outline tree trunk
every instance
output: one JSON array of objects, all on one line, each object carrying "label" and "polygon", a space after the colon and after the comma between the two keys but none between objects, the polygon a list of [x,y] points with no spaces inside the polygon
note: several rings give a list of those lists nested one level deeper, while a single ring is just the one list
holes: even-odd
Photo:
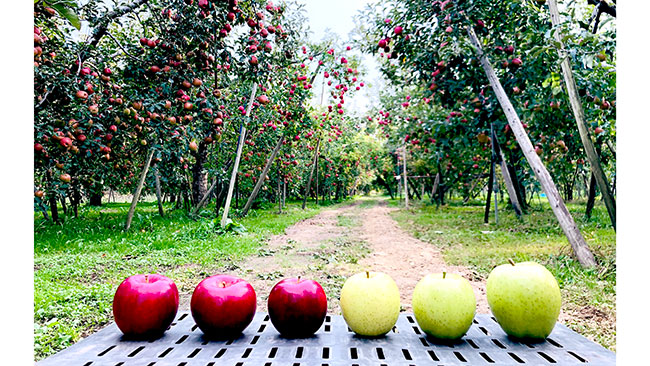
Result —
[{"label": "tree trunk", "polygon": [[[597,153],[585,122],[584,112],[577,89],[572,70],[570,60],[564,48],[561,32],[555,31],[554,36],[559,45],[558,51],[559,55],[562,60],[561,66],[565,84],[574,114],[583,146],[590,164],[591,171],[595,178],[609,214],[614,230],[616,230],[616,204],[613,196],[606,176],[601,166],[599,157]],[[560,24],[560,16],[556,0],[549,0],[548,3],[553,27],[558,27]]]},{"label": "tree trunk", "polygon": [[431,196],[432,204],[440,183],[440,174],[439,171],[436,175],[432,189]]},{"label": "tree trunk", "polygon": [[421,186],[420,200],[422,200],[424,199],[425,191],[425,186],[427,181],[426,179],[428,178],[420,178],[422,179]]},{"label": "tree trunk", "polygon": [[78,207],[80,203],[81,199],[81,195],[79,190],[77,186],[76,185],[73,189],[73,194],[71,200],[71,201],[73,208],[74,217],[77,218],[78,216]]},{"label": "tree trunk", "polygon": [[125,231],[128,231],[131,225],[136,206],[140,196],[141,192],[153,155],[154,151],[151,150],[141,173],[139,181],[134,193],[131,205],[127,215],[125,226]]},{"label": "tree trunk", "polygon": [[215,178],[209,189],[194,208],[192,212],[192,214],[196,214],[205,204],[208,200],[208,199],[212,194],[216,186],[218,179]]},{"label": "tree trunk", "polygon": [[66,198],[65,196],[61,196],[60,200],[62,207],[62,212],[66,215],[68,215],[68,211],[66,203]]},{"label": "tree trunk", "polygon": [[[48,195],[49,203],[51,214],[52,220],[55,224],[59,222],[58,208],[57,203],[56,196],[57,195],[52,192],[51,191]],[[47,171],[46,176],[47,180],[51,182],[51,175],[50,171]]]},{"label": "tree trunk", "polygon": [[394,195],[392,189],[388,183],[384,178],[382,175],[378,175],[377,178],[377,182],[382,185],[386,188],[392,200],[393,198],[394,200]]},{"label": "tree trunk", "polygon": [[317,143],[314,156],[310,173],[307,183],[304,197],[302,207],[303,211],[305,209],[308,195],[309,195],[311,183],[315,169],[318,155],[319,154],[320,138],[317,142]]},{"label": "tree trunk", "polygon": [[593,255],[561,197],[549,173],[540,158],[536,153],[532,144],[521,122],[486,56],[482,50],[481,44],[472,28],[468,26],[467,31],[471,41],[476,50],[487,77],[508,120],[510,127],[513,132],[522,151],[527,159],[546,194],[552,209],[558,220],[579,262],[586,267],[597,266]]},{"label": "tree trunk", "polygon": [[157,200],[159,214],[162,218],[164,215],[163,207],[162,203],[163,199],[161,197],[161,189],[159,173],[157,169],[156,168],[155,177],[155,188]]},{"label": "tree trunk", "polygon": [[501,167],[501,172],[503,176],[509,196],[510,201],[515,212],[518,218],[521,218],[522,213],[521,206],[519,202],[515,187],[512,179],[502,150],[499,144],[498,139],[494,130],[493,125],[491,128],[492,141],[491,145],[497,160]]},{"label": "tree trunk", "polygon": [[410,180],[409,183],[411,188],[412,196],[413,197],[417,196],[417,199],[420,200],[423,198],[421,196],[417,189],[417,187],[413,181],[414,180]]},{"label": "tree trunk", "polygon": [[[244,123],[241,128],[237,149],[235,161],[232,171],[231,178],[229,184],[228,193],[226,198],[226,202],[224,207],[224,211],[221,222],[222,227],[226,225],[226,221],[228,217],[231,202],[235,180],[237,175],[242,152],[244,142],[244,138],[246,134],[246,128]],[[253,81],[253,86],[249,100],[248,105],[246,112],[246,124],[250,119],[250,115],[253,103],[257,89],[257,83]]]},{"label": "tree trunk", "polygon": [[203,141],[201,141],[198,146],[198,150],[194,155],[196,161],[192,168],[192,202],[197,203],[204,196],[208,189],[207,182],[207,173],[204,169],[204,166],[207,161],[208,151],[207,144]]},{"label": "tree trunk", "polygon": [[265,165],[252,192],[249,197],[242,211],[242,216],[246,216],[255,199],[259,193],[260,190],[265,181],[271,166],[275,159],[283,143],[284,139],[284,134],[278,140],[275,147]]},{"label": "tree trunk", "polygon": [[515,165],[515,161],[511,152],[508,157],[509,164],[507,164],[508,169],[512,178],[514,185],[516,194],[522,210],[522,213],[526,213],[527,205],[526,198],[525,189],[521,183],[517,175]]},{"label": "tree trunk", "polygon": [[585,215],[587,218],[591,218],[592,212],[593,209],[595,204],[596,188],[596,181],[594,176],[592,172],[591,177],[589,183],[589,190],[587,204],[586,208]]}]

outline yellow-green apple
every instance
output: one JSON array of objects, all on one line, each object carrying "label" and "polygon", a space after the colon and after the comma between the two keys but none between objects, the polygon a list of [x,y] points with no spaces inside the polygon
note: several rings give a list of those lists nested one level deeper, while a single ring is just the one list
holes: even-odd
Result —
[{"label": "yellow-green apple", "polygon": [[399,315],[400,307],[400,297],[398,287],[392,278],[386,274],[379,272],[370,272],[366,271],[354,275],[346,280],[341,291],[340,304],[343,316],[350,329],[361,336],[375,337],[383,335],[390,331],[396,323]]},{"label": "yellow-green apple", "polygon": [[414,289],[412,301],[412,306],[417,323],[424,332],[435,338],[444,339],[457,339],[463,336],[469,329],[474,318],[476,307],[476,301],[473,290],[468,280],[457,274],[443,272],[441,273],[429,274],[420,280]]},{"label": "yellow-green apple", "polygon": [[491,310],[498,323],[508,335],[518,338],[527,338],[544,339],[551,333],[559,316],[561,305],[561,294],[557,281],[549,270],[540,264],[533,262],[516,263],[509,259],[509,264],[501,265],[492,270],[487,280],[487,299]]}]

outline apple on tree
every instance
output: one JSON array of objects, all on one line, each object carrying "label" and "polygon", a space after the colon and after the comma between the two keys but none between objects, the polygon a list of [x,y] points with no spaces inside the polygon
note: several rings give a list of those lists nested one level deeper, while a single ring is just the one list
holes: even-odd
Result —
[{"label": "apple on tree", "polygon": [[307,337],[312,335],[320,328],[324,321],[327,311],[327,301],[325,292],[319,283],[313,280],[307,280],[299,278],[291,278],[285,279],[277,283],[272,289],[268,298],[268,309],[271,322],[278,332],[285,337],[294,338]]},{"label": "apple on tree", "polygon": [[487,280],[487,300],[494,317],[505,332],[512,337],[519,338],[545,339],[551,333],[559,316],[561,305],[561,294],[557,281],[550,271],[540,264],[533,262],[516,263],[509,258],[509,264],[500,265],[493,269]]},{"label": "apple on tree", "polygon": [[413,293],[412,304],[415,317],[418,324],[423,331],[434,338],[445,339],[457,339],[462,337],[469,329],[474,318],[476,307],[476,299],[469,281],[460,275],[443,272],[444,273],[429,274],[420,280],[416,286]]},{"label": "apple on tree", "polygon": [[172,322],[178,310],[179,298],[177,287],[171,279],[159,274],[138,274],[126,278],[119,286],[115,294],[113,302],[113,312],[116,324],[121,331],[127,336],[151,338],[162,335]]},{"label": "apple on tree", "polygon": [[215,275],[205,279],[198,284],[192,295],[190,306],[192,315],[196,323],[206,336],[220,339],[234,337],[240,334],[252,321],[254,317],[257,303],[256,293],[251,285],[243,279],[228,275]]},{"label": "apple on tree", "polygon": [[400,309],[400,297],[398,287],[392,278],[385,273],[365,271],[354,275],[346,280],[341,291],[340,304],[343,316],[350,329],[361,336],[374,337],[386,334],[393,328],[397,321]]}]

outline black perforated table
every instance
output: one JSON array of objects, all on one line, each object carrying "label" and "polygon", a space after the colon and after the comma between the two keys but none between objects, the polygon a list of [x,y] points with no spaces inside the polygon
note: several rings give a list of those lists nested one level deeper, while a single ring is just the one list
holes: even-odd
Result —
[{"label": "black perforated table", "polygon": [[258,313],[251,324],[238,339],[223,341],[206,340],[195,324],[190,313],[179,313],[168,331],[159,339],[152,341],[126,341],[114,323],[68,348],[36,364],[40,366],[64,365],[69,366],[212,366],[222,365],[243,366],[261,365],[265,366],[352,365],[584,365],[615,365],[615,354],[558,323],[548,339],[540,343],[521,343],[506,336],[494,319],[488,315],[477,315],[468,333],[458,342],[451,344],[440,344],[425,336],[418,327],[412,314],[401,314],[395,329],[384,337],[375,339],[360,338],[352,333],[341,316],[327,316],[326,321],[314,337],[303,339],[283,339],[270,323],[267,313]]}]

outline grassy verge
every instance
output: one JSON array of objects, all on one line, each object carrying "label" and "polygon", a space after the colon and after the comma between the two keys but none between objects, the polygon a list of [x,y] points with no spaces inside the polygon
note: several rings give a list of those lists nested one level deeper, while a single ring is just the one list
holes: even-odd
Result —
[{"label": "grassy verge", "polygon": [[[616,331],[615,327],[616,311],[616,235],[610,224],[605,207],[599,201],[590,220],[584,220],[585,202],[569,203],[568,207],[599,263],[599,267],[595,269],[583,269],[571,256],[571,249],[548,204],[536,201],[522,220],[518,220],[512,211],[500,203],[499,224],[495,225],[493,212],[488,225],[483,223],[484,204],[478,201],[465,205],[453,199],[449,204],[438,208],[434,205],[418,202],[409,210],[403,209],[393,212],[393,216],[403,228],[419,239],[435,244],[442,252],[447,263],[470,267],[485,279],[494,267],[512,258],[516,261],[533,260],[544,264],[556,277],[562,290],[564,315],[561,321],[580,333],[612,350],[616,349]],[[393,200],[390,204],[398,207],[398,202]]]},{"label": "grassy verge", "polygon": [[78,218],[67,218],[64,225],[56,225],[35,216],[34,251],[34,350],[37,359],[42,359],[68,346],[101,327],[112,320],[112,298],[117,287],[124,278],[137,273],[161,273],[173,279],[181,292],[190,293],[198,282],[205,277],[224,270],[235,268],[239,260],[257,253],[264,240],[300,220],[313,216],[319,212],[322,206],[309,205],[305,211],[300,209],[301,202],[289,202],[282,215],[278,215],[273,204],[251,212],[246,218],[237,221],[248,230],[241,234],[219,232],[219,220],[213,220],[207,210],[194,221],[182,210],[166,211],[166,217],[159,217],[155,203],[140,203],[130,231],[124,233],[123,225],[129,205],[120,203],[106,204],[100,208],[82,207]]}]

